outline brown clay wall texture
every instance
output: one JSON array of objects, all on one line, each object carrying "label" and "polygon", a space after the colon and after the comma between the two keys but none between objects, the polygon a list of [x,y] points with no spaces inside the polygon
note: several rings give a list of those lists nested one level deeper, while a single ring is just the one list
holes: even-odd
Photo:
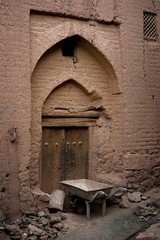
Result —
[{"label": "brown clay wall texture", "polygon": [[[104,100],[103,105],[109,107],[108,113],[110,118],[106,120],[103,115],[98,121],[96,133],[102,144],[97,145],[93,142],[95,160],[93,176],[102,181],[117,179],[131,188],[144,190],[160,184],[160,107],[159,103],[160,93],[159,73],[160,55],[159,36],[156,42],[143,40],[143,11],[149,11],[157,14],[157,33],[160,34],[160,1],[143,0],[119,1],[108,0],[90,1],[54,1],[4,0],[0,0],[0,25],[1,33],[0,37],[1,61],[0,127],[0,158],[1,162],[0,177],[1,196],[0,197],[1,206],[13,219],[18,214],[18,210],[25,212],[34,211],[35,207],[30,188],[39,185],[38,166],[37,168],[40,140],[33,141],[31,146],[31,131],[34,126],[32,121],[34,116],[31,112],[34,106],[31,100],[31,83],[32,73],[38,61],[46,51],[63,38],[77,34],[92,44],[102,57],[96,57],[104,69],[106,65],[103,59],[107,59],[107,71],[110,76],[111,82],[106,94],[111,96],[112,101],[107,104]],[[11,135],[8,130],[16,126],[16,140],[12,143],[10,139]],[[34,128],[38,130],[37,140],[39,137],[41,120],[38,112],[37,119],[37,124]],[[91,59],[95,62],[96,50]],[[36,18],[34,32],[32,27]],[[105,88],[100,92],[104,96]],[[104,138],[109,145],[104,144]],[[15,208],[11,208],[13,201]],[[86,82],[81,82],[82,87]],[[43,20],[41,24],[42,16],[43,12]]]},{"label": "brown clay wall texture", "polygon": [[[56,46],[44,55],[38,63],[32,77],[32,105],[33,109],[32,122],[32,162],[34,167],[30,168],[38,171],[38,166],[41,144],[41,123],[42,107],[45,103],[43,110],[44,114],[54,108],[66,108],[70,112],[85,112],[92,107],[99,108],[102,106],[106,109],[105,114],[110,117],[113,113],[113,103],[114,99],[112,93],[112,86],[109,67],[107,62],[105,71],[99,62],[102,60],[97,57],[99,56],[93,57],[89,50],[82,39],[77,42],[77,48],[76,52],[78,60],[77,64],[73,64],[73,59],[70,57],[63,57],[61,51],[61,45]],[[60,30],[62,21],[68,22],[66,31],[72,27],[72,34],[79,32],[81,32],[86,38],[92,34],[92,28],[91,32],[79,21],[70,19],[66,20],[59,18],[48,17],[41,15],[37,16],[33,14],[31,25],[31,37],[33,36],[35,42],[52,26],[56,25],[56,29],[60,24]],[[103,136],[103,140],[99,145],[103,145],[102,149],[106,148],[105,151],[101,150],[97,150],[97,146],[92,147],[94,148],[97,156],[92,156],[92,160],[96,166],[96,162],[101,160],[99,151],[100,151],[103,158],[108,152],[107,148],[112,149],[112,138],[107,145],[105,134],[109,135],[101,126],[101,131],[99,131],[99,138]],[[97,32],[101,30],[104,35],[108,35],[108,39],[110,39],[111,43],[109,47],[113,46],[114,52],[116,52],[118,62],[119,51],[115,47],[119,44],[118,37],[118,29],[112,28],[106,29],[103,27],[98,26]],[[50,94],[54,88],[60,85],[65,81],[72,79],[81,85],[85,90],[77,89],[73,86],[64,86]],[[36,53],[37,55],[37,49],[34,45],[33,54],[33,60]],[[94,132],[93,139],[95,138],[97,143],[97,131]],[[49,31],[52,35],[56,35],[53,27],[53,32]],[[104,164],[100,163],[100,169],[102,170]],[[37,180],[36,179],[34,174],[32,174],[34,181]],[[114,61],[114,57],[111,57],[112,61]],[[71,92],[69,92],[69,88],[72,88]],[[43,23],[43,31],[41,27]],[[39,147],[36,146],[39,142]],[[111,34],[108,33],[110,29]],[[112,131],[110,127],[109,132]],[[38,17],[39,21],[36,21]],[[48,97],[49,93],[51,97]],[[95,160],[99,158],[99,160]]]}]

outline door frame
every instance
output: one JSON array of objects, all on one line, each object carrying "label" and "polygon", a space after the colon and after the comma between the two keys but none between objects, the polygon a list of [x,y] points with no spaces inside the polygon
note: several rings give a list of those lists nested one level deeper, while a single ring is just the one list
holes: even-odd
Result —
[{"label": "door frame", "polygon": [[[87,169],[88,175],[88,179],[92,179],[92,132],[93,128],[96,124],[96,122],[97,118],[83,118],[85,117],[79,118],[68,117],[66,118],[44,117],[42,117],[42,132],[44,127],[51,127],[55,128],[56,127],[60,128],[67,127],[88,127],[88,167],[87,165],[88,171]],[[41,152],[39,173],[40,179],[40,185],[42,188],[42,145],[41,148]]]}]

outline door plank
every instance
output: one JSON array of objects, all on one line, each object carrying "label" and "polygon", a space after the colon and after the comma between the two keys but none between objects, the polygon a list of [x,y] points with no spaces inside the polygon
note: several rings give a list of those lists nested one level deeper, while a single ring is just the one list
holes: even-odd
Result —
[{"label": "door plank", "polygon": [[43,132],[42,149],[42,189],[44,192],[51,193],[55,188],[59,187],[60,183],[60,170],[61,172],[60,165],[60,155],[62,147],[64,143],[64,129],[58,128],[43,128]]},{"label": "door plank", "polygon": [[65,130],[66,147],[67,151],[65,156],[67,167],[66,166],[65,180],[76,179],[83,178],[87,178],[88,174],[87,170],[88,168],[88,128],[69,128]]},{"label": "door plank", "polygon": [[43,129],[42,152],[42,190],[50,194],[53,190],[60,187],[60,181],[65,180],[84,178],[88,178],[88,127],[72,127],[60,128],[45,127]]}]

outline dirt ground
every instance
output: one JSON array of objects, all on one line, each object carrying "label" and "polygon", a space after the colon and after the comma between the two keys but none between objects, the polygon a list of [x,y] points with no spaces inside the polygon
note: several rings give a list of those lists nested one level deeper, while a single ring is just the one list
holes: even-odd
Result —
[{"label": "dirt ground", "polygon": [[[118,204],[113,204],[113,201],[107,202],[106,215],[102,218],[102,206],[97,204],[91,204],[91,219],[87,220],[85,214],[83,215],[73,212],[73,207],[71,212],[63,212],[62,227],[58,234],[57,240],[160,240],[160,188],[156,188],[145,193],[145,196],[147,196],[147,201],[141,201],[140,204],[141,208],[140,209],[138,203],[130,203],[127,208],[120,208]],[[4,231],[0,233],[0,240],[9,240],[10,238]],[[42,236],[38,238],[35,235],[32,239],[47,239]],[[150,205],[145,205],[148,203]]]},{"label": "dirt ground", "polygon": [[88,222],[85,215],[80,215],[72,213],[65,214],[69,217],[67,218],[66,223],[69,227],[66,233],[61,234],[58,238],[58,240],[67,240],[65,239],[74,240],[127,240],[134,236],[137,233],[148,227],[152,223],[147,221],[143,220],[138,217],[129,209],[124,209],[120,208],[116,205],[113,205],[109,207],[108,206],[106,216],[102,217],[101,214],[101,210],[99,206],[93,206],[91,209],[91,218]]}]

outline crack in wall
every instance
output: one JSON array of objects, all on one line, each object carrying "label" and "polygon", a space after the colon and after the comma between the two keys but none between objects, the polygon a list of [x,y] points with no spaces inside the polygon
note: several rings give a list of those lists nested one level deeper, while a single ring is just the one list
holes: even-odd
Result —
[{"label": "crack in wall", "polygon": [[145,48],[145,44],[143,41],[143,69],[144,77],[144,81],[147,81],[146,66],[145,68],[146,60],[146,53]]},{"label": "crack in wall", "polygon": [[114,0],[114,12],[113,21],[116,21],[117,16],[118,18],[117,11],[117,2],[118,1]]},{"label": "crack in wall", "polygon": [[92,106],[90,107],[86,110],[85,109],[85,113],[87,111],[100,111],[101,112],[105,110],[106,109],[102,106],[95,108],[97,107]]},{"label": "crack in wall", "polygon": [[70,109],[68,108],[62,108],[58,107],[60,108],[56,107],[53,109],[57,110],[61,110],[70,111]]},{"label": "crack in wall", "polygon": [[154,0],[152,0],[153,5],[154,9],[154,12],[156,10],[156,6]]}]

